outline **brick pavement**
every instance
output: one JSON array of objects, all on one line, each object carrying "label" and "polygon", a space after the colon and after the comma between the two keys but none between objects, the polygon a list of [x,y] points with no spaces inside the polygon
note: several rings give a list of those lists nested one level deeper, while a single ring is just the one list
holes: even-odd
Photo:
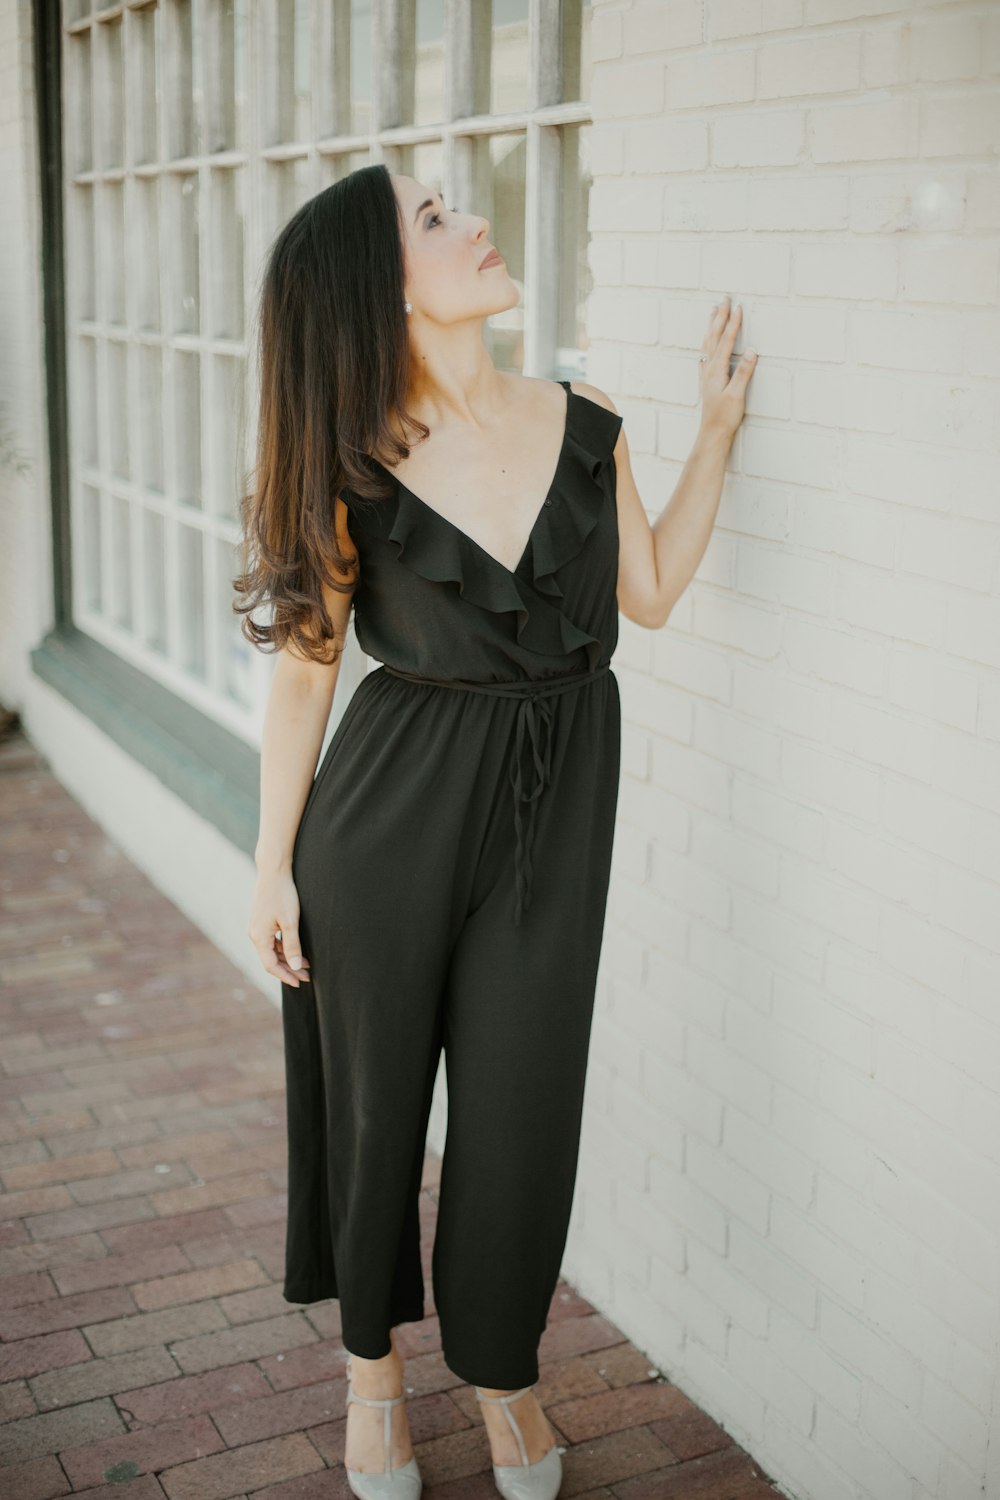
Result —
[{"label": "brick pavement", "polygon": [[[135,868],[71,798],[23,736],[0,741],[0,1490],[6,1500],[41,1500],[71,1494],[93,1500],[337,1500],[350,1494],[342,1467],[345,1383],[338,1303],[292,1306],[281,1297],[285,1199],[283,1063],[280,1015],[264,996]],[[560,1281],[540,1351],[539,1397],[565,1451],[562,1500],[770,1500],[778,1494],[743,1451],[649,1363],[612,1323]],[[428,1500],[495,1500],[488,1445],[472,1390],[447,1370],[435,1319],[396,1331],[405,1358],[410,1428]],[[430,1265],[439,1163],[428,1151],[421,1201],[428,1308],[433,1311]]]}]

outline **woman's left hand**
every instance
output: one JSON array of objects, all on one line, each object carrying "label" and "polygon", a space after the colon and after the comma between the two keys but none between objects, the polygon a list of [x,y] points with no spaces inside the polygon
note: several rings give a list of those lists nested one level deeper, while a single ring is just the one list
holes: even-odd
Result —
[{"label": "woman's left hand", "polygon": [[700,351],[705,357],[698,365],[702,413],[700,427],[701,433],[731,442],[745,414],[745,394],[748,382],[756,363],[756,352],[749,349],[744,352],[730,377],[730,362],[733,348],[742,320],[742,308],[738,305],[732,309],[727,295],[710,316],[709,327]]}]

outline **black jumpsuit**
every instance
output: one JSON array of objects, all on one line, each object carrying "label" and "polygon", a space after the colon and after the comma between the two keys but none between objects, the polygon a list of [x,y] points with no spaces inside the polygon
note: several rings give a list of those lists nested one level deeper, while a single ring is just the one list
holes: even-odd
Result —
[{"label": "black jumpsuit", "polygon": [[284,1298],[298,1304],[339,1297],[343,1344],[351,1353],[373,1360],[390,1352],[389,1327],[426,1317],[418,1207],[429,1112],[441,1048],[445,1056],[448,1116],[432,1262],[434,1300],[446,1363],[464,1382],[515,1389],[538,1379],[537,1350],[558,1279],[574,1194],[589,1038],[609,884],[620,767],[620,701],[610,660],[618,639],[618,540],[614,448],[622,419],[563,383],[567,394],[564,439],[556,473],[514,572],[395,478],[386,502],[343,494],[362,573],[354,597],[356,639],[365,653],[384,663],[361,679],[335,731],[304,806],[291,864],[311,982],[282,988],[288,1120],[288,1209]]}]

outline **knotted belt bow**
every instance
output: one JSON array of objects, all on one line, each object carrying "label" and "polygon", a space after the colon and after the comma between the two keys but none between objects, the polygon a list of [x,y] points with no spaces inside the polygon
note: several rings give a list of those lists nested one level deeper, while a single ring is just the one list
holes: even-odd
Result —
[{"label": "knotted belt bow", "polygon": [[[536,816],[540,797],[551,779],[551,755],[554,706],[545,700],[594,680],[609,670],[611,662],[605,662],[591,671],[536,680],[523,678],[512,682],[476,682],[458,679],[439,679],[417,676],[384,664],[387,673],[411,682],[518,698],[514,744],[509,764],[509,777],[514,796],[514,821],[516,841],[514,924],[520,926],[523,913],[530,905],[533,867],[532,860]],[[533,783],[524,775],[523,752],[526,738],[531,748],[531,770],[536,775]]]}]

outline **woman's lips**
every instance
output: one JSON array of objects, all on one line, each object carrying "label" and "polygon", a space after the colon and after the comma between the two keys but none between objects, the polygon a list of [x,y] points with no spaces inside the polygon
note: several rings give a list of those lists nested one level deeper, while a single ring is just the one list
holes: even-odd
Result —
[{"label": "woman's lips", "polygon": [[494,252],[481,264],[480,269],[489,269],[491,266],[504,264],[503,257],[496,252]]}]

